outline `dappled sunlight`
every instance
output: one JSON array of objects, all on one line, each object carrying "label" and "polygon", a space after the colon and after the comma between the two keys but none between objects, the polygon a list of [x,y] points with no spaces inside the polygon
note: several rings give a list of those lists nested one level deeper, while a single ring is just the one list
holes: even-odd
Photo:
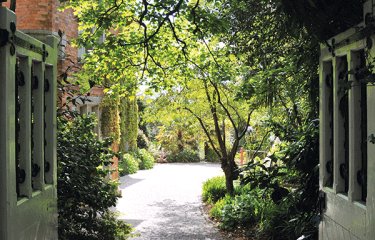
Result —
[{"label": "dappled sunlight", "polygon": [[176,163],[172,164],[157,164],[152,170],[140,171],[135,174],[129,175],[121,178],[122,184],[122,197],[118,202],[116,210],[120,212],[119,218],[135,224],[136,233],[140,233],[139,237],[134,239],[184,239],[188,240],[193,239],[224,239],[205,218],[202,211],[201,192],[203,182],[209,178],[214,176],[223,175],[222,170],[218,164],[202,163]]}]

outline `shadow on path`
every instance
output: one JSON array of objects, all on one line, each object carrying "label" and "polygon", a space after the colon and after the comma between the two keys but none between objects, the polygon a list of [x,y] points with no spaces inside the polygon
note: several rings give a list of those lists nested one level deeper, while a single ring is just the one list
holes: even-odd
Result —
[{"label": "shadow on path", "polygon": [[128,175],[126,176],[124,176],[120,178],[121,185],[120,183],[119,188],[121,190],[132,185],[140,182],[144,180],[144,179],[135,178]]},{"label": "shadow on path", "polygon": [[175,164],[157,164],[152,170],[140,171],[135,174],[122,177],[120,188],[122,193],[122,197],[118,202],[116,209],[121,213],[120,218],[133,225],[136,236],[132,240],[223,240],[227,239],[215,228],[211,222],[207,220],[202,211],[201,192],[203,182],[212,177],[223,174],[219,164],[203,163],[179,163]]}]

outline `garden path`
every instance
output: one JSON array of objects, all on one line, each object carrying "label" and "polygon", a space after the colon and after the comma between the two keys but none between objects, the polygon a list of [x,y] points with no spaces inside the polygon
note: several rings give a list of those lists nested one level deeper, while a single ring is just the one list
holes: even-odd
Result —
[{"label": "garden path", "polygon": [[136,240],[222,240],[226,239],[207,218],[202,209],[201,193],[202,183],[209,178],[223,174],[220,165],[207,163],[189,163],[187,164],[175,163],[173,164],[157,164],[153,169],[149,170],[139,171],[138,173],[121,177],[121,183],[120,187],[123,197],[119,200],[116,208],[120,213],[120,218],[133,225],[135,232],[140,235],[131,239]]}]

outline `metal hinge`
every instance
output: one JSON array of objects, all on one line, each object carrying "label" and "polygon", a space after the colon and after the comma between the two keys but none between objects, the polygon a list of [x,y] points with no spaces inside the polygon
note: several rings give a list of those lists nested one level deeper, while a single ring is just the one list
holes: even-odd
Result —
[{"label": "metal hinge", "polygon": [[9,41],[9,32],[5,29],[0,29],[0,47],[2,47],[6,45]]}]

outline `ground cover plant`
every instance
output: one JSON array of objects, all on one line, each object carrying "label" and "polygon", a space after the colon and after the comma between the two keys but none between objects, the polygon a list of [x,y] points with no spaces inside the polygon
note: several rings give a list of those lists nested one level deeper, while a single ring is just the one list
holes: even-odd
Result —
[{"label": "ground cover plant", "polygon": [[114,155],[110,147],[112,142],[108,139],[103,141],[98,140],[93,130],[95,125],[94,117],[90,116],[78,116],[69,120],[63,117],[58,118],[57,154],[58,164],[58,210],[59,214],[58,225],[59,239],[83,239],[92,240],[96,239],[101,240],[127,239],[131,230],[130,226],[121,220],[117,220],[114,213],[110,211],[111,207],[115,206],[116,201],[119,197],[117,190],[118,184],[109,180],[107,177],[112,159]]}]

